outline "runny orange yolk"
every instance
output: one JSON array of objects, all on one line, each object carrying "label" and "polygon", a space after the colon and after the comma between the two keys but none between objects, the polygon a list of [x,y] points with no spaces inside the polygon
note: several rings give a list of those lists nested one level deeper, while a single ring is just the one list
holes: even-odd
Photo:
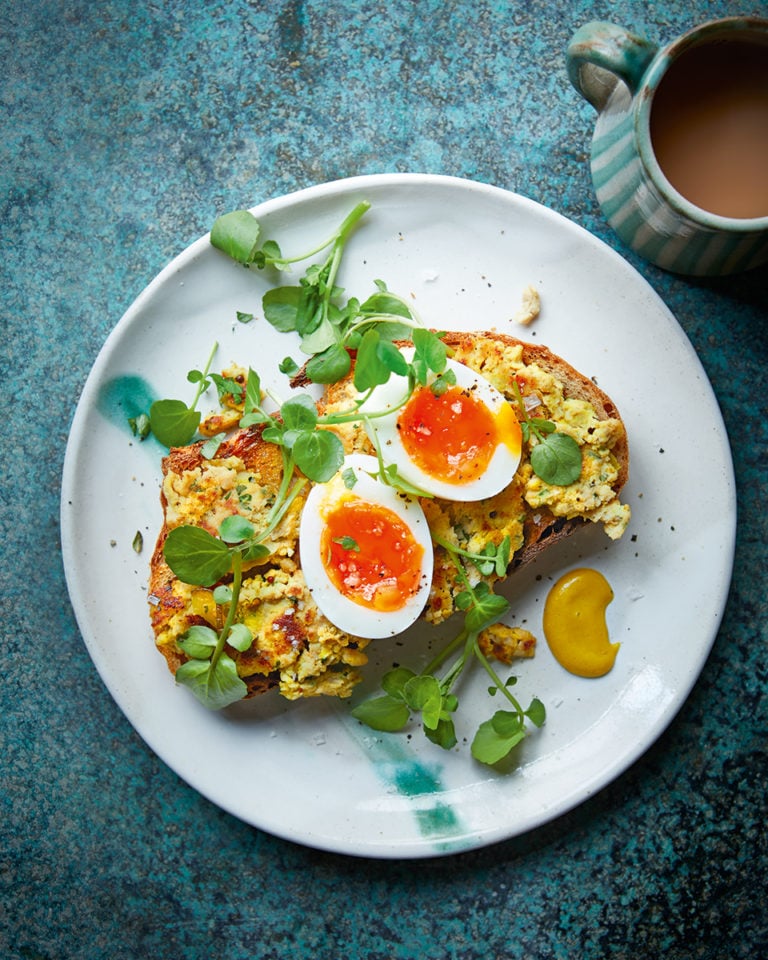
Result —
[{"label": "runny orange yolk", "polygon": [[350,495],[339,500],[323,515],[324,527],[321,536],[321,553],[325,569],[331,581],[341,594],[356,603],[373,610],[387,612],[401,609],[419,589],[424,548],[417,542],[407,525],[391,509]]},{"label": "runny orange yolk", "polygon": [[496,413],[492,412],[480,398],[476,398],[472,390],[454,386],[438,396],[427,386],[416,389],[399,415],[397,423],[401,441],[408,456],[420,469],[435,479],[450,483],[461,484],[472,482],[484,474],[498,446],[504,443],[516,457],[520,455],[522,430],[510,404],[504,403]]}]

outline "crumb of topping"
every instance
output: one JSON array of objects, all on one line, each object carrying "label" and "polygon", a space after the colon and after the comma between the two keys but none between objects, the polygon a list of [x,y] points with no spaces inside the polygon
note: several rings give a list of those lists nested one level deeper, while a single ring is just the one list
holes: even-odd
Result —
[{"label": "crumb of topping", "polygon": [[523,291],[521,305],[513,318],[515,322],[524,326],[530,325],[540,314],[540,297],[536,288],[529,284]]},{"label": "crumb of topping", "polygon": [[537,641],[534,635],[522,627],[511,627],[500,622],[484,629],[479,635],[478,642],[481,650],[485,656],[491,656],[502,663],[509,664],[516,658],[530,658],[534,656]]}]

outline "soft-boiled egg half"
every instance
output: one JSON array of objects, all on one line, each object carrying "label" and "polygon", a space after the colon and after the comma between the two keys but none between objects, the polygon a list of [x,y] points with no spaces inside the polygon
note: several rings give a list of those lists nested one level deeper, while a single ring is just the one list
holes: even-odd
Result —
[{"label": "soft-boiled egg half", "polygon": [[[500,392],[482,376],[463,364],[449,359],[446,366],[455,376],[455,384],[438,393],[431,385],[417,387],[403,405],[408,388],[407,377],[393,374],[386,383],[374,389],[361,408],[362,413],[377,414],[391,409],[392,415],[371,417],[365,424],[372,441],[377,443],[386,462],[395,464],[400,475],[421,490],[443,499],[467,501],[475,501],[495,495],[510,483],[520,463],[522,439],[521,429],[513,408]],[[410,362],[414,350],[407,348],[401,351]]]},{"label": "soft-boiled egg half", "polygon": [[400,493],[376,478],[379,467],[375,457],[356,454],[347,456],[341,470],[327,483],[317,484],[311,489],[302,512],[299,543],[302,567],[307,585],[321,612],[339,629],[357,636],[373,639],[399,634],[418,618],[426,602],[431,585],[433,568],[433,549],[428,525],[419,502]]}]

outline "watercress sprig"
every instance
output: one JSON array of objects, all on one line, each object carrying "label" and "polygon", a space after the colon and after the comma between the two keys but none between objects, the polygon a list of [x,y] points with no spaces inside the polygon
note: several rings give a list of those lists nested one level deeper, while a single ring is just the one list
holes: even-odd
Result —
[{"label": "watercress sprig", "polygon": [[239,678],[234,660],[226,653],[225,646],[230,646],[242,652],[250,648],[254,639],[250,629],[244,623],[236,622],[237,608],[242,581],[243,562],[261,559],[269,554],[268,548],[255,539],[256,531],[252,524],[242,516],[230,516],[220,525],[218,538],[199,527],[183,525],[170,531],[164,545],[164,555],[170,567],[182,581],[195,585],[209,587],[231,574],[231,586],[224,584],[217,586],[213,593],[215,604],[226,608],[226,616],[221,631],[202,625],[193,625],[177,644],[188,658],[176,671],[176,680],[187,687],[209,709],[220,709],[244,697],[247,691],[245,683]]},{"label": "watercress sprig", "polygon": [[[510,709],[496,711],[490,719],[481,723],[473,738],[471,752],[478,761],[488,764],[500,762],[527,734],[526,720],[538,728],[544,723],[546,714],[543,704],[535,697],[525,710],[509,690],[515,679],[502,682],[480,648],[479,637],[483,630],[499,621],[509,610],[508,600],[493,593],[484,580],[472,587],[459,557],[459,551],[447,546],[462,583],[462,589],[456,596],[456,606],[465,612],[463,628],[419,674],[405,666],[396,666],[382,677],[382,694],[362,702],[351,711],[353,716],[373,729],[385,732],[396,732],[407,726],[414,714],[420,717],[424,733],[429,740],[445,749],[451,749],[457,742],[454,716],[460,704],[454,689],[457,680],[472,661],[477,660],[492,680],[491,693],[501,692],[509,703]],[[449,665],[441,676],[439,669],[449,661]]]},{"label": "watercress sprig", "polygon": [[149,413],[149,426],[155,437],[167,447],[186,445],[194,438],[201,419],[201,414],[196,408],[201,396],[210,385],[209,372],[218,344],[214,344],[203,371],[193,370],[188,373],[187,381],[198,385],[192,401],[188,406],[184,401],[175,399],[161,399],[152,403]]},{"label": "watercress sprig", "polygon": [[[169,531],[163,549],[164,556],[173,573],[184,583],[207,587],[219,584],[213,592],[214,603],[227,606],[226,619],[220,632],[201,625],[192,626],[178,644],[189,659],[176,671],[176,680],[188,686],[203,704],[212,709],[219,709],[243,697],[248,690],[237,674],[235,662],[225,652],[226,643],[242,652],[249,648],[253,640],[250,630],[236,619],[243,564],[264,561],[272,552],[266,542],[309,479],[327,480],[338,470],[343,459],[343,451],[337,437],[328,431],[315,430],[317,411],[310,397],[293,397],[281,406],[279,416],[267,412],[263,407],[261,385],[257,374],[250,369],[244,392],[243,425],[261,424],[265,435],[280,448],[282,463],[281,483],[262,528],[258,529],[245,517],[238,514],[226,518],[219,527],[218,537],[195,525],[182,525]],[[220,583],[231,575],[232,587]],[[306,475],[297,477],[296,466]]]},{"label": "watercress sprig", "polygon": [[335,248],[330,257],[340,259],[340,252],[337,247],[343,248],[347,238],[357,223],[370,207],[370,202],[362,201],[356,205],[332,235],[310,249],[292,257],[284,257],[277,241],[269,239],[261,243],[261,226],[257,218],[248,210],[235,210],[222,215],[215,220],[210,233],[210,243],[244,266],[262,269],[270,266],[283,271],[294,263],[309,259],[331,246]]},{"label": "watercress sprig", "polygon": [[486,544],[480,552],[472,552],[451,544],[438,536],[433,530],[431,535],[434,542],[455,555],[464,557],[472,561],[482,575],[487,576],[494,573],[499,577],[505,577],[511,558],[511,538],[506,534],[498,545],[491,541]]}]

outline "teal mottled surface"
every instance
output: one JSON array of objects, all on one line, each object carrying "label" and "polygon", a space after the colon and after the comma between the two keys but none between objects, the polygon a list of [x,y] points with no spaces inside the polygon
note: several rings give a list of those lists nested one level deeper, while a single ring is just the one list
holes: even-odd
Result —
[{"label": "teal mottled surface", "polygon": [[[663,273],[624,249],[602,218],[591,188],[588,157],[594,114],[567,82],[563,52],[574,29],[590,19],[610,19],[664,42],[702,19],[748,12],[768,15],[766,3],[704,2],[641,3],[361,0],[61,2],[6,3],[0,35],[2,368],[5,400],[0,585],[4,628],[0,723],[0,956],[9,960],[328,958],[479,960],[758,958],[768,955],[768,807],[766,631],[768,276],[764,270],[717,281],[689,280]],[[67,600],[58,534],[59,484],[68,428],[85,379],[108,333],[136,296],[170,259],[207,230],[217,213],[341,176],[392,171],[422,171],[462,176],[512,189],[567,215],[612,245],[649,280],[679,320],[715,385],[733,446],[740,506],[735,577],[720,634],[699,681],[672,725],[632,768],[577,809],[530,833],[479,851],[419,862],[357,860],[302,848],[246,826],[193,792],[144,745],[115,705],[89,659]]]}]

